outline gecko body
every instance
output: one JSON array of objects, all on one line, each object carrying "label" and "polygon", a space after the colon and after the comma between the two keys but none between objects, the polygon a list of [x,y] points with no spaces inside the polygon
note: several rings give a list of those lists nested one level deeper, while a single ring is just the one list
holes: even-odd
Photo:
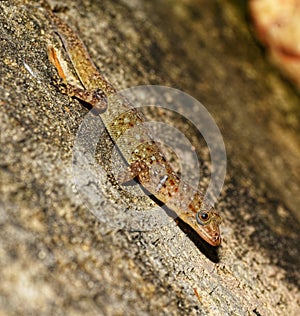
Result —
[{"label": "gecko body", "polygon": [[[80,87],[70,84],[66,70],[61,59],[59,51],[53,46],[49,44],[48,51],[49,58],[56,68],[66,87],[66,93],[90,104],[99,114],[105,126],[113,141],[118,144],[118,148],[129,166],[125,172],[119,175],[118,179],[122,184],[134,178],[138,179],[139,183],[159,200],[171,209],[202,238],[214,247],[220,245],[221,240],[219,226],[221,218],[212,206],[205,202],[203,193],[181,180],[163,154],[159,144],[154,141],[144,125],[146,120],[143,114],[125,99],[120,98],[112,84],[107,81],[97,68],[91,59],[84,44],[76,33],[64,22],[52,12],[48,14],[55,31],[59,36],[67,55],[82,86]],[[123,141],[117,141],[121,136]]]}]

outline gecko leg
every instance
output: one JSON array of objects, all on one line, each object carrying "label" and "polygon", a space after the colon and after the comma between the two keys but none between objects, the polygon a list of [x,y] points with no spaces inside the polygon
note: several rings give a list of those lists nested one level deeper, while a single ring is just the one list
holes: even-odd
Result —
[{"label": "gecko leg", "polygon": [[51,62],[57,70],[59,77],[63,80],[64,86],[61,90],[64,93],[72,97],[74,97],[86,103],[91,105],[96,112],[97,113],[106,111],[107,106],[107,99],[106,95],[102,89],[98,88],[90,90],[84,89],[68,83],[67,76],[68,78],[67,72],[67,68],[63,60],[59,51],[53,46],[49,45],[48,48],[48,56]]},{"label": "gecko leg", "polygon": [[72,97],[74,97],[86,103],[91,105],[96,112],[96,113],[103,112],[107,109],[107,99],[106,95],[103,91],[103,90],[99,88],[100,89],[87,90],[74,86],[70,84],[65,84],[65,89],[66,87],[65,93]]}]

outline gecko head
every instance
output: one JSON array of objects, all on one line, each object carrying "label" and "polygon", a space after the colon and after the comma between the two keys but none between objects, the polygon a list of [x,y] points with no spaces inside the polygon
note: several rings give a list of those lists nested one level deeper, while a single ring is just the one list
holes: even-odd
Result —
[{"label": "gecko head", "polygon": [[222,220],[219,214],[212,208],[210,210],[202,209],[196,213],[192,213],[188,212],[186,213],[182,213],[180,217],[183,221],[190,225],[197,233],[197,234],[212,246],[219,246],[221,242],[221,239],[219,225]]}]

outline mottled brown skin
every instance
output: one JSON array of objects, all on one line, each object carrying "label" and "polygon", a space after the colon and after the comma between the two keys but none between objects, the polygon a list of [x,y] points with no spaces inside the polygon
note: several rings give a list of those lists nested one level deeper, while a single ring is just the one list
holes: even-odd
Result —
[{"label": "mottled brown skin", "polygon": [[194,229],[200,237],[213,246],[218,246],[221,241],[219,226],[221,219],[213,207],[205,203],[203,193],[193,188],[179,178],[163,155],[159,145],[152,138],[149,132],[144,126],[145,120],[144,116],[125,99],[118,95],[116,89],[101,75],[91,59],[83,43],[75,32],[59,18],[50,11],[47,11],[55,31],[59,36],[77,75],[82,87],[75,87],[69,83],[66,67],[61,60],[61,53],[53,46],[49,44],[48,51],[49,58],[56,68],[66,87],[65,91],[68,95],[73,96],[88,103],[99,112],[102,120],[111,137],[118,146],[121,153],[129,165],[128,169],[125,173],[120,175],[119,179],[122,183],[135,178],[152,194],[176,213],[180,218]]}]

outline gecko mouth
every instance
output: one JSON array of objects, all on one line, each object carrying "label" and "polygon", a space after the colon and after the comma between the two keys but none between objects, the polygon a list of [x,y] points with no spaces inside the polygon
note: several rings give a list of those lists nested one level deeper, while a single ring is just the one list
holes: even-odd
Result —
[{"label": "gecko mouth", "polygon": [[220,245],[221,241],[220,234],[216,233],[215,236],[212,237],[212,240],[215,246],[216,244],[216,246]]},{"label": "gecko mouth", "polygon": [[210,244],[210,245],[215,246],[219,246],[221,242],[220,234],[217,231],[213,236],[210,234],[205,232],[205,236],[204,237],[202,233],[202,235],[204,240]]}]

